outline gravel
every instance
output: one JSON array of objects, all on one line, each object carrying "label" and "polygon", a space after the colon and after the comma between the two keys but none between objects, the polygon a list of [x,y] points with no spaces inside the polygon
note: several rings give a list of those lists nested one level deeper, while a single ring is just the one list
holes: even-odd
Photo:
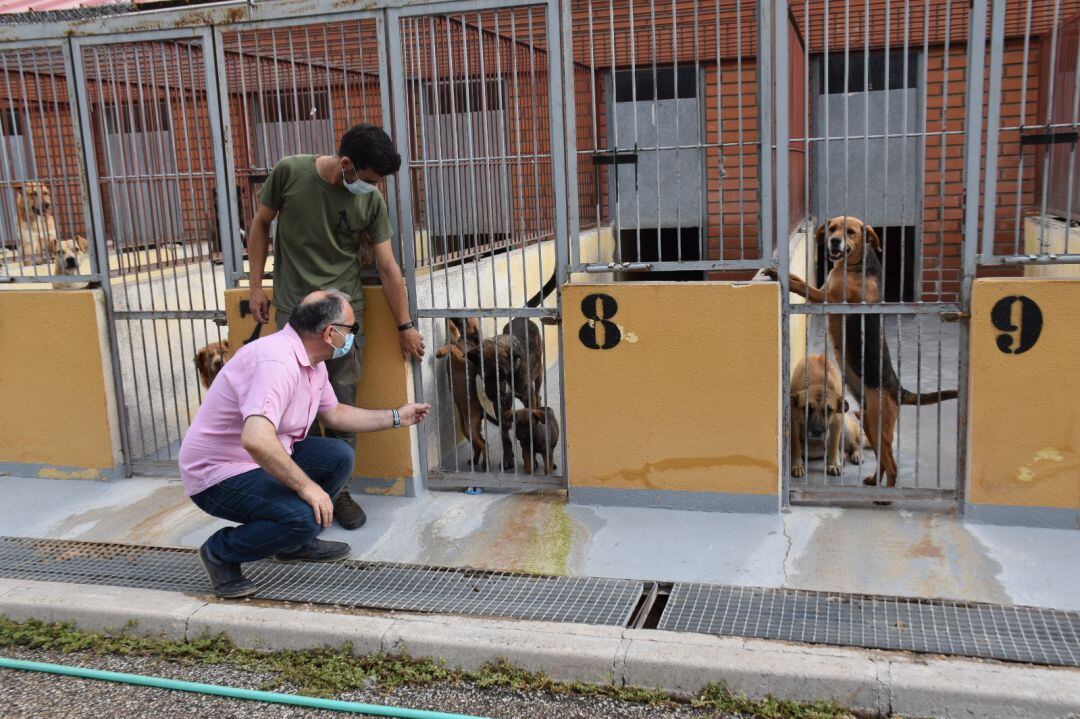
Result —
[{"label": "gravel", "polygon": [[[229,719],[251,717],[274,719],[331,719],[349,715],[342,713],[207,696],[197,694],[15,670],[0,670],[0,717],[7,719],[104,719],[121,719],[166,716],[172,719]],[[466,684],[437,684],[400,688],[386,694],[373,690],[349,692],[335,699],[475,715],[495,719],[694,719],[732,716],[692,709],[687,706],[651,706],[603,698],[556,695],[544,692],[522,692],[501,688],[482,688]],[[276,680],[272,675],[249,672],[227,665],[186,665],[148,657],[78,653],[70,654],[10,647],[1,653],[8,657],[253,689],[265,689]],[[289,687],[273,686],[273,691],[292,691]]]}]

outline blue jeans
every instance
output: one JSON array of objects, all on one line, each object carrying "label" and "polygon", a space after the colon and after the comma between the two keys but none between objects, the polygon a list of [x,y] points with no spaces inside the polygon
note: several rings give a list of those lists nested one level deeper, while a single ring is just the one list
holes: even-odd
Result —
[{"label": "blue jeans", "polygon": [[[201,509],[211,515],[241,525],[220,529],[207,540],[206,545],[212,556],[222,561],[240,563],[260,560],[282,551],[302,547],[314,539],[323,529],[316,521],[312,507],[297,494],[262,469],[258,468],[232,477],[191,497],[192,501]],[[340,439],[309,437],[294,445],[292,460],[333,499],[351,476],[354,463],[354,449]]]}]

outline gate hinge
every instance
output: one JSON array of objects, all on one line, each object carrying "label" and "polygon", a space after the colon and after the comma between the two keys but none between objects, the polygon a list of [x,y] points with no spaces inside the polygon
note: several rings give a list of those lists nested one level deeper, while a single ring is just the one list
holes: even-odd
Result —
[{"label": "gate hinge", "polygon": [[946,322],[953,322],[964,321],[970,319],[970,312],[943,312],[941,315],[941,319]]},{"label": "gate hinge", "polygon": [[553,316],[545,316],[540,318],[540,323],[546,325],[561,325],[561,317]]}]

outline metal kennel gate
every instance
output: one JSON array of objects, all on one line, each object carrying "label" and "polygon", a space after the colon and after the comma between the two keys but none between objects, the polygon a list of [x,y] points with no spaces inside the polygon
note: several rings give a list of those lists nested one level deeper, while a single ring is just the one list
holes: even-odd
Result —
[{"label": "metal kennel gate", "polygon": [[399,181],[403,264],[410,279],[410,307],[427,341],[428,354],[415,375],[417,395],[432,402],[436,411],[421,430],[421,466],[431,488],[488,487],[529,490],[565,487],[565,449],[561,357],[558,328],[561,306],[559,288],[565,277],[567,237],[565,154],[558,1],[537,3],[463,2],[390,9],[387,22],[396,144],[404,159]]},{"label": "metal kennel gate", "polygon": [[[794,48],[777,40],[777,85],[782,89],[802,85],[801,98],[782,90],[777,97],[777,186],[783,188],[804,172],[803,197],[777,192],[777,217],[786,218],[795,202],[811,211],[794,217],[791,227],[779,226],[779,278],[782,286],[785,384],[783,475],[791,502],[920,500],[954,502],[962,498],[966,447],[967,319],[979,236],[981,129],[983,95],[987,4],[907,0],[891,4],[793,2],[790,11],[807,46]],[[799,358],[822,352],[840,368],[841,383],[815,399],[808,372],[798,373],[794,348],[800,348]],[[848,240],[864,240],[862,252],[874,255],[838,275],[827,298],[794,301],[787,291],[801,278],[814,287],[823,287],[830,260],[840,269],[861,250]],[[824,432],[823,444],[840,433],[838,458],[813,458],[807,441],[800,452],[794,433]],[[905,395],[900,388],[882,389],[891,363],[903,388],[919,395]],[[894,445],[897,470],[892,478],[878,456],[890,454]],[[788,1],[777,2],[777,18],[789,16]],[[942,390],[955,390],[951,399],[942,399]],[[851,415],[853,422],[827,420]],[[824,404],[832,414],[815,413]],[[792,417],[807,428],[796,430]],[[801,243],[801,258],[791,253]]]}]

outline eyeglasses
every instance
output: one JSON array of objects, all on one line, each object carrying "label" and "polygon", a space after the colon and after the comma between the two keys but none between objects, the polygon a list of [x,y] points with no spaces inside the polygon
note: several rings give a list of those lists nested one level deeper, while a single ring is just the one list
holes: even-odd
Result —
[{"label": "eyeglasses", "polygon": [[360,322],[355,322],[349,326],[348,324],[332,323],[331,326],[336,327],[344,327],[349,329],[349,333],[355,335],[359,333],[360,327]]}]

